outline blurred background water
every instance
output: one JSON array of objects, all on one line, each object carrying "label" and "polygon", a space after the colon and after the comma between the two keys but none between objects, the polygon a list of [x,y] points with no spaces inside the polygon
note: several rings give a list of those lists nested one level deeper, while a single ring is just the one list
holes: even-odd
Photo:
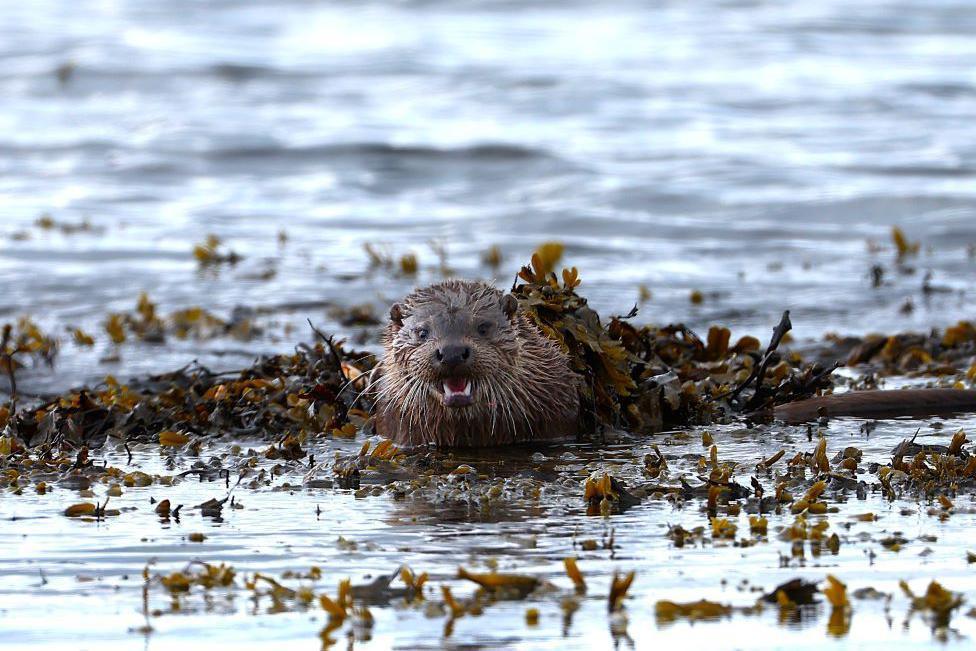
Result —
[{"label": "blurred background water", "polygon": [[[28,313],[59,334],[69,325],[99,333],[107,311],[130,310],[144,290],[166,311],[197,304],[226,315],[236,305],[256,306],[297,325],[307,316],[330,330],[346,331],[323,305],[381,304],[439,275],[431,240],[446,248],[449,264],[459,275],[493,278],[505,286],[539,243],[554,239],[566,244],[565,263],[580,267],[584,292],[603,313],[626,313],[644,284],[653,292],[639,318],[655,322],[722,323],[764,337],[787,307],[800,336],[929,328],[970,316],[976,237],[976,139],[973,128],[976,88],[976,6],[949,0],[581,2],[405,1],[401,2],[33,0],[5,4],[0,29],[0,319]],[[230,366],[262,350],[287,350],[305,331],[244,344],[145,346],[106,364],[107,342],[90,352],[64,344],[59,367],[24,380],[37,391],[105,376],[165,370],[194,358]],[[364,242],[419,256],[422,271],[415,278],[368,273]],[[201,272],[190,250],[212,232],[245,259],[233,268]],[[924,245],[911,274],[896,270],[889,234],[894,224]],[[34,225],[44,213],[63,225],[89,222],[95,230],[68,234]],[[497,271],[483,265],[480,255],[494,244],[506,255]],[[884,285],[872,289],[871,266],[884,266]],[[921,293],[926,273],[940,292]],[[701,306],[688,301],[693,289],[705,292]]]}]

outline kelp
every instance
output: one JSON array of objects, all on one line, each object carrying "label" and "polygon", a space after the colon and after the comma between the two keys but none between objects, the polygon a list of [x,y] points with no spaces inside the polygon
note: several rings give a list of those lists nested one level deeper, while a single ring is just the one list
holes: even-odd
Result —
[{"label": "kelp", "polygon": [[[583,379],[581,391],[585,432],[610,427],[641,433],[656,432],[667,426],[709,423],[739,412],[753,411],[804,398],[832,387],[829,368],[816,364],[804,364],[797,355],[784,356],[775,351],[791,327],[785,314],[765,354],[759,355],[760,341],[747,335],[730,346],[730,331],[724,327],[712,327],[704,341],[684,324],[636,327],[629,322],[637,315],[637,306],[627,315],[612,317],[605,323],[577,291],[581,281],[577,268],[564,269],[558,277],[541,250],[533,255],[531,264],[522,268],[512,289],[524,312],[545,334],[557,342],[569,356],[572,367]],[[739,399],[750,384],[749,399]]]},{"label": "kelp", "polygon": [[57,231],[64,235],[68,236],[81,233],[90,234],[100,234],[104,232],[104,227],[94,225],[88,217],[85,217],[81,220],[77,222],[71,222],[58,220],[46,212],[34,221],[34,226],[43,231]]},{"label": "kelp", "polygon": [[[27,317],[22,317],[15,324],[11,323],[4,324],[0,330],[0,372],[8,377],[11,395],[17,395],[16,371],[24,366],[27,360],[34,364],[42,363],[52,367],[58,351],[58,341],[42,331],[34,321]],[[0,421],[0,426],[6,424]]]},{"label": "kelp", "polygon": [[640,499],[629,493],[623,483],[606,473],[594,473],[584,481],[584,500],[587,504],[587,515],[609,515],[613,513],[620,513],[630,507],[640,503]]},{"label": "kelp", "polygon": [[827,346],[822,352],[822,356],[844,359],[847,366],[856,368],[873,377],[904,376],[912,378],[941,378],[954,379],[962,375],[970,381],[976,380],[976,365],[972,361],[976,348],[976,324],[970,321],[963,320],[942,330],[934,329],[927,333],[869,334],[862,337],[844,337],[829,335],[826,340]]},{"label": "kelp", "polygon": [[493,593],[522,597],[536,589],[540,583],[536,577],[526,575],[504,574],[495,572],[485,573],[473,573],[459,566],[457,577],[476,583],[482,588]]},{"label": "kelp", "polygon": [[229,436],[235,438],[275,439],[275,453],[284,458],[295,458],[307,437],[324,435],[347,436],[360,430],[369,417],[358,391],[350,385],[348,368],[372,368],[376,360],[371,354],[346,351],[341,343],[331,340],[298,346],[293,354],[259,357],[251,367],[235,372],[216,373],[195,363],[173,372],[139,379],[124,385],[110,375],[101,385],[70,392],[9,416],[4,434],[27,447],[40,445],[76,447],[98,447],[110,438],[118,442],[153,441],[165,446],[191,445],[200,437]]},{"label": "kelp", "polygon": [[635,578],[635,571],[631,571],[624,574],[619,574],[615,571],[612,577],[608,597],[608,608],[609,612],[614,612],[620,610],[623,606],[623,602]]},{"label": "kelp", "polygon": [[[572,368],[580,376],[581,432],[598,441],[612,428],[645,435],[665,428],[730,421],[736,418],[762,419],[770,407],[817,395],[832,388],[833,363],[806,362],[798,353],[780,350],[792,326],[785,312],[764,350],[760,340],[748,335],[733,341],[729,329],[713,325],[703,338],[683,324],[635,326],[637,309],[603,320],[579,292],[581,277],[576,267],[554,271],[563,251],[557,243],[547,243],[532,256],[531,264],[521,269],[512,290],[524,314],[568,354]],[[231,373],[216,373],[196,363],[170,373],[121,382],[109,376],[101,385],[75,390],[19,410],[4,407],[0,419],[7,435],[29,446],[45,443],[97,446],[109,438],[119,441],[155,441],[165,446],[193,445],[199,437],[224,435],[277,441],[270,453],[286,459],[297,459],[308,436],[352,437],[371,430],[369,375],[376,363],[374,355],[351,351],[313,328],[319,340],[313,345],[299,345],[294,353],[260,357],[250,367]],[[104,331],[117,346],[131,339],[153,344],[169,337],[206,339],[228,336],[246,340],[260,333],[246,311],[225,320],[197,307],[161,316],[156,305],[143,293],[132,312],[108,315]],[[854,365],[892,359],[896,370],[919,360],[926,372],[959,372],[964,357],[967,369],[976,346],[976,327],[964,322],[915,345],[910,334],[856,343],[834,339],[832,352]],[[1,357],[15,393],[14,370],[28,356],[52,362],[58,344],[27,320],[6,331]],[[667,463],[649,457],[648,475],[660,474]],[[91,345],[94,338],[77,329],[72,333],[77,345]],[[376,322],[371,310],[348,321],[358,325]],[[348,481],[354,483],[355,468],[350,467]],[[818,471],[824,472],[825,460],[817,460]],[[770,457],[762,466],[769,468],[776,460]],[[414,268],[408,259],[403,271]]]},{"label": "kelp", "polygon": [[[261,604],[266,603],[265,610],[270,614],[290,612],[314,612],[319,606],[328,618],[319,635],[325,649],[337,641],[330,636],[350,621],[354,627],[369,629],[374,620],[366,604],[373,604],[368,595],[373,586],[354,586],[348,577],[340,580],[334,597],[319,589],[324,574],[318,566],[313,566],[305,573],[289,571],[276,578],[260,572],[240,576],[234,567],[223,563],[215,564],[193,560],[182,569],[167,573],[151,574],[148,564],[143,571],[143,614],[146,623],[138,632],[149,633],[154,629],[149,623],[151,619],[185,611],[189,601],[198,593],[210,609],[214,602],[208,594],[219,590],[231,595],[238,591],[249,593],[255,614]],[[399,576],[406,583],[408,577],[413,582],[405,589],[397,592],[422,598],[423,579],[416,577],[405,567],[382,579],[387,584]],[[161,586],[169,597],[168,609],[151,607],[151,587]],[[288,583],[298,580],[298,584],[291,587]]]},{"label": "kelp", "polygon": [[[130,312],[109,314],[104,324],[104,329],[113,344],[120,345],[131,339],[152,344],[163,344],[167,338],[205,340],[221,337],[229,337],[242,341],[248,341],[260,335],[262,331],[254,324],[249,310],[236,309],[229,319],[224,319],[200,307],[191,307],[175,311],[165,316],[161,315],[156,305],[144,291],[139,297],[134,310]],[[79,330],[75,330],[75,341],[87,343],[92,339]]]},{"label": "kelp", "polygon": [[238,254],[231,250],[226,250],[222,241],[219,237],[213,234],[208,234],[204,242],[194,246],[193,251],[194,256],[201,267],[206,267],[224,264],[236,265],[243,258]]},{"label": "kelp", "polygon": [[963,604],[964,600],[962,595],[946,589],[936,581],[931,581],[923,595],[916,595],[905,581],[900,581],[899,585],[905,595],[912,602],[909,617],[916,612],[926,615],[934,633],[938,635],[944,635],[949,626],[953,612]]},{"label": "kelp", "polygon": [[681,603],[666,600],[658,601],[655,605],[655,615],[658,625],[668,624],[680,619],[686,619],[690,621],[712,621],[731,616],[734,611],[732,606],[701,599],[695,602]]}]

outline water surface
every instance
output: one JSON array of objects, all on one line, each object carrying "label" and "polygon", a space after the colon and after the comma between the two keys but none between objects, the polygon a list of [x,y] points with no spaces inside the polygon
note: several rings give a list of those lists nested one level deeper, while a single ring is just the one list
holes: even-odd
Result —
[{"label": "water surface", "polygon": [[[197,304],[226,313],[236,305],[263,306],[301,324],[306,316],[340,331],[322,310],[285,311],[282,306],[317,302],[386,304],[414,284],[437,277],[432,239],[447,247],[450,266],[460,275],[492,278],[505,286],[538,243],[556,238],[567,245],[566,262],[580,267],[587,295],[605,314],[627,312],[644,284],[653,292],[642,317],[655,322],[726,323],[741,332],[766,332],[789,307],[799,334],[927,329],[966,316],[976,265],[967,248],[976,243],[976,140],[972,137],[976,12],[966,1],[784,3],[709,1],[648,3],[368,2],[40,2],[10,6],[0,27],[0,91],[6,99],[0,122],[0,245],[1,315],[30,313],[56,329],[69,324],[97,330],[107,310],[131,309],[142,290],[168,310]],[[367,241],[420,255],[420,278],[363,277]],[[234,270],[202,275],[189,251],[209,233],[216,233],[246,260]],[[872,254],[867,240],[886,245],[895,224],[925,245],[911,275],[894,271],[892,248]],[[183,364],[198,348],[127,353],[113,372],[123,374]],[[58,376],[62,383],[104,376],[97,354],[75,362],[69,346]],[[44,213],[71,225],[88,218],[102,233],[67,236],[30,227]],[[496,243],[507,256],[498,271],[482,266],[479,255]],[[876,263],[886,267],[885,285],[872,291],[869,269]],[[926,272],[943,292],[920,294]],[[704,305],[689,305],[694,288],[706,293]],[[290,236],[284,248],[275,243],[280,230]],[[247,357],[224,345],[237,363]]]},{"label": "water surface", "polygon": [[[330,332],[359,337],[331,307],[371,303],[378,314],[413,285],[441,277],[435,241],[456,274],[508,282],[538,243],[555,239],[566,244],[565,262],[580,267],[585,294],[603,314],[627,312],[644,284],[652,291],[640,319],[704,327],[717,322],[763,337],[789,308],[799,337],[930,328],[972,316],[976,234],[976,143],[972,130],[976,77],[976,11],[968,1],[923,0],[793,3],[703,0],[648,3],[429,1],[375,2],[154,2],[38,0],[6,6],[0,26],[0,319],[30,314],[63,341],[56,366],[23,370],[20,390],[31,394],[180,367],[194,359],[223,369],[246,366],[257,353],[287,350],[307,337],[306,317]],[[654,499],[608,519],[584,516],[580,468],[567,463],[532,509],[520,503],[486,516],[477,505],[401,503],[387,493],[359,499],[348,491],[299,487],[304,471],[294,467],[265,487],[237,491],[244,506],[218,523],[189,513],[180,524],[158,522],[150,496],[192,505],[225,494],[222,481],[128,489],[113,505],[136,508],[101,524],[67,519],[62,510],[82,498],[67,489],[0,497],[0,646],[15,648],[267,648],[268,643],[318,649],[323,612],[254,614],[242,589],[188,596],[182,612],[152,619],[153,634],[142,636],[141,571],[172,572],[192,559],[233,563],[241,573],[323,569],[329,592],[346,575],[360,584],[405,562],[441,583],[466,596],[472,590],[454,578],[458,563],[480,568],[493,557],[501,568],[548,578],[567,591],[561,560],[575,553],[592,586],[565,633],[557,596],[494,604],[480,617],[464,617],[445,639],[444,618],[390,604],[371,607],[377,622],[363,648],[503,647],[588,649],[631,644],[606,614],[606,592],[613,570],[638,572],[626,612],[634,646],[712,647],[720,636],[743,648],[864,646],[930,649],[934,637],[920,618],[903,627],[907,604],[896,585],[903,578],[919,593],[932,578],[976,601],[976,584],[964,558],[972,519],[970,496],[957,498],[957,512],[943,521],[909,495],[889,505],[873,492],[866,501],[831,495],[841,512],[829,517],[844,542],[838,555],[779,563],[792,547],[774,536],[793,516],[772,517],[770,540],[746,549],[718,542],[677,549],[665,535],[668,525],[708,526],[697,500],[681,508]],[[801,622],[780,626],[774,609],[717,623],[655,625],[655,601],[707,598],[744,607],[758,596],[739,582],[767,590],[796,575],[820,582],[827,573],[895,595],[891,603],[856,600],[850,633],[839,641],[827,636],[824,606]],[[258,308],[267,334],[247,342],[226,339],[112,346],[101,328],[109,311],[132,310],[144,291],[166,312],[196,304],[227,317],[236,305]],[[694,476],[701,432],[668,446],[663,438],[602,450],[557,447],[521,464],[543,466],[566,453],[640,484],[639,459],[657,441],[677,475]],[[919,427],[941,444],[969,418],[935,431],[916,421],[885,423],[865,439],[856,422],[830,424],[829,452],[855,443],[876,463]],[[784,445],[790,454],[813,449],[803,428],[737,434],[731,428],[715,433],[722,457],[752,463]],[[105,452],[111,465],[173,475],[191,463],[147,449]],[[368,270],[365,242],[420,256],[417,278]],[[212,232],[244,258],[236,267],[201,270],[190,250]],[[894,224],[922,243],[921,254],[897,267],[889,236]],[[975,633],[971,619],[957,612],[948,641],[962,647]],[[90,223],[95,229],[71,234],[34,225],[45,213],[61,224]],[[617,549],[582,552],[572,540],[603,540],[613,529]],[[318,459],[361,444],[323,440],[311,446]],[[898,553],[879,546],[883,532],[901,531],[909,543]],[[72,343],[67,327],[80,327],[97,337],[92,350]],[[498,270],[482,264],[481,255],[495,244],[506,256]],[[470,459],[491,477],[514,469]],[[849,518],[869,510],[883,517],[869,526]],[[523,624],[527,607],[541,610],[537,628]],[[169,597],[155,585],[152,606],[165,609]],[[873,265],[884,267],[883,285],[872,289]],[[340,534],[358,544],[355,552],[336,547]],[[190,531],[208,535],[203,544],[186,541]],[[705,292],[701,306],[688,301],[693,289]],[[224,455],[223,442],[203,455]],[[368,332],[359,345],[376,348]]]}]

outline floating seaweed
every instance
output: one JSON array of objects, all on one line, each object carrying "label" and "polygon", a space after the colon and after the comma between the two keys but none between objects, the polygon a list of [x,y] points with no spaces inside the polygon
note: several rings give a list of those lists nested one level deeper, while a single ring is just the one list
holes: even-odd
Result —
[{"label": "floating seaweed", "polygon": [[694,602],[680,603],[664,600],[658,601],[655,605],[655,616],[659,625],[671,623],[679,619],[686,619],[692,621],[711,621],[729,617],[734,611],[732,606],[702,599]]},{"label": "floating seaweed", "polygon": [[346,352],[338,342],[299,346],[294,354],[259,358],[252,367],[236,373],[216,373],[195,363],[173,372],[121,384],[110,375],[101,386],[68,393],[10,416],[6,434],[29,448],[40,444],[98,447],[109,438],[119,441],[155,441],[165,445],[184,445],[207,435],[277,439],[279,454],[295,457],[300,443],[310,436],[347,435],[346,427],[355,432],[369,419],[366,412],[355,407],[362,400],[356,391],[347,390],[348,379],[342,363],[371,368],[375,361],[370,354]]},{"label": "floating seaweed", "polygon": [[[759,340],[745,336],[730,347],[730,333],[726,328],[712,327],[705,342],[684,325],[634,327],[628,322],[638,314],[636,306],[628,315],[612,317],[606,325],[575,290],[581,284],[577,268],[563,269],[561,280],[550,268],[552,252],[540,249],[533,256],[531,264],[521,269],[512,290],[523,309],[541,329],[570,355],[572,367],[584,380],[582,399],[587,432],[610,426],[636,432],[657,432],[667,425],[711,422],[736,412],[756,410],[804,398],[831,387],[828,368],[815,364],[804,365],[798,357],[784,358],[775,351],[791,327],[787,316],[778,327],[765,355],[759,356]],[[754,385],[749,400],[735,401],[750,384]]]},{"label": "floating seaweed", "polygon": [[226,250],[221,239],[217,236],[209,233],[203,243],[195,245],[192,253],[201,267],[208,267],[225,264],[235,265],[242,260],[242,256],[231,250]]},{"label": "floating seaweed", "polygon": [[934,633],[941,637],[946,635],[953,612],[964,603],[963,596],[946,589],[939,583],[935,581],[930,582],[924,595],[916,595],[905,581],[901,581],[899,585],[911,603],[910,617],[915,613],[920,613],[927,617]]}]

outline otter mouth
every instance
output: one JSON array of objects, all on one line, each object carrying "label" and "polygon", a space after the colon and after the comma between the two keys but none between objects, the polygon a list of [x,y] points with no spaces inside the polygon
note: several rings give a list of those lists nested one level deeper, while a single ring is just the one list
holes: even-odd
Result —
[{"label": "otter mouth", "polygon": [[450,407],[462,407],[471,405],[473,403],[472,392],[472,384],[470,379],[461,377],[449,377],[442,380],[443,401],[444,405]]}]

